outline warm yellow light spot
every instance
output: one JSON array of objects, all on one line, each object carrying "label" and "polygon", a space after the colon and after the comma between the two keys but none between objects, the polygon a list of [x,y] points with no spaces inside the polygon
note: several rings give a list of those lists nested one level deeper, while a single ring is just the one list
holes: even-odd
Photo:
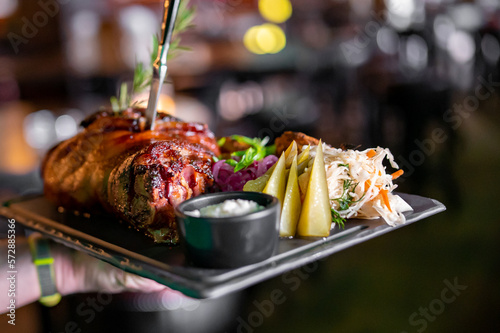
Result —
[{"label": "warm yellow light spot", "polygon": [[257,44],[265,53],[269,53],[273,54],[279,52],[285,47],[286,43],[286,38],[284,33],[282,29],[278,26],[270,23],[267,23],[260,26],[256,36]]},{"label": "warm yellow light spot", "polygon": [[281,23],[289,19],[292,13],[292,6],[289,0],[259,0],[259,5],[258,3],[259,10],[261,14],[266,20],[277,23]]},{"label": "warm yellow light spot", "polygon": [[0,172],[16,174],[25,174],[36,169],[39,162],[36,150],[31,147],[27,142],[23,132],[23,126],[24,118],[29,114],[34,111],[30,105],[20,102],[4,103],[1,115],[0,128],[1,137],[0,144],[0,152],[2,152],[0,159]]},{"label": "warm yellow light spot", "polygon": [[[175,116],[176,112],[176,105],[174,99],[169,95],[165,93],[161,93],[159,98],[157,110],[160,113],[166,113]],[[134,95],[133,103],[136,107],[141,108],[147,108],[147,106],[149,95],[149,91],[147,91],[135,96]]]},{"label": "warm yellow light spot", "polygon": [[282,50],[286,45],[286,38],[285,34],[282,29],[278,26],[270,23],[265,24],[251,27],[245,34],[243,41],[246,48],[251,52],[257,54],[273,54],[278,52]]},{"label": "warm yellow light spot", "polygon": [[257,54],[263,54],[265,53],[260,47],[257,42],[257,35],[260,29],[260,26],[253,26],[245,33],[243,41],[246,48],[251,52]]},{"label": "warm yellow light spot", "polygon": [[261,27],[260,27],[257,33],[256,38],[257,45],[258,45],[260,49],[266,53],[269,53],[274,50],[274,48],[276,43],[276,39],[273,33],[268,29]]},{"label": "warm yellow light spot", "polygon": [[158,112],[162,113],[166,113],[172,115],[173,117],[176,113],[176,106],[174,101],[172,97],[168,95],[164,94],[161,94],[158,103]]}]

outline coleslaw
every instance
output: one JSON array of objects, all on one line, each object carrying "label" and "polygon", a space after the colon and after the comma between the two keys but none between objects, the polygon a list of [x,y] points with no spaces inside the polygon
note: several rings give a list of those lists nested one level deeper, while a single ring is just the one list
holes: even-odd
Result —
[{"label": "coleslaw", "polygon": [[[368,149],[362,151],[354,150],[344,150],[323,144],[323,148],[330,203],[332,210],[332,217],[344,220],[349,218],[372,219],[382,217],[389,225],[394,226],[405,223],[405,217],[403,212],[413,209],[399,196],[392,193],[397,186],[392,180],[398,177],[403,173],[401,169],[391,174],[387,173],[383,162],[386,158],[394,169],[399,169],[389,149],[380,147]],[[317,146],[311,146],[311,155],[315,156]]]}]

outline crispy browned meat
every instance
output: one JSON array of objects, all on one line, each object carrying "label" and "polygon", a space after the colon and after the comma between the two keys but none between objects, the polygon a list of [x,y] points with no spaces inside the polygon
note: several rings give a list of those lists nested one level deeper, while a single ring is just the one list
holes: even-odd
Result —
[{"label": "crispy browned meat", "polygon": [[158,242],[168,242],[175,243],[177,239],[174,210],[179,203],[191,197],[206,192],[213,183],[213,177],[211,172],[212,156],[220,153],[213,134],[206,125],[195,123],[187,123],[166,115],[159,114],[154,131],[143,130],[144,124],[143,110],[128,110],[119,115],[108,112],[98,112],[82,123],[86,127],[81,133],[59,144],[48,153],[43,163],[42,172],[46,197],[61,206],[82,211],[111,213],[152,237]]},{"label": "crispy browned meat", "polygon": [[276,138],[275,142],[276,146],[276,156],[280,156],[282,152],[286,150],[293,141],[295,140],[298,146],[300,153],[302,145],[317,145],[319,142],[319,140],[313,137],[307,136],[306,134],[299,132],[285,131],[280,137]]},{"label": "crispy browned meat", "polygon": [[231,158],[231,153],[239,151],[242,151],[247,149],[251,146],[247,144],[236,140],[231,138],[230,136],[226,136],[228,137],[224,137],[224,143],[220,148],[221,155],[218,157],[221,159],[226,159]]}]

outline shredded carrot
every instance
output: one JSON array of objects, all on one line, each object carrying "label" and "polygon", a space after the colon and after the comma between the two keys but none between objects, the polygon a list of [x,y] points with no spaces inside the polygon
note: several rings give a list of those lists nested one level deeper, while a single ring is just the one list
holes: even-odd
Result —
[{"label": "shredded carrot", "polygon": [[370,180],[366,180],[365,183],[364,193],[365,191],[366,193],[371,185],[371,181]]},{"label": "shredded carrot", "polygon": [[370,158],[374,157],[376,155],[376,151],[372,149],[370,149],[367,153],[367,157]]},{"label": "shredded carrot", "polygon": [[391,175],[393,180],[396,179],[402,175],[403,175],[404,171],[401,169],[398,170]]},{"label": "shredded carrot", "polygon": [[388,190],[384,189],[381,189],[380,192],[381,195],[384,203],[386,205],[390,212],[392,212],[392,210],[390,206],[389,199],[387,193],[388,195]]},{"label": "shredded carrot", "polygon": [[[366,180],[365,183],[365,193],[368,190],[371,185],[371,181],[370,180]],[[380,189],[382,185],[378,184],[376,184],[375,187],[379,189]]]}]

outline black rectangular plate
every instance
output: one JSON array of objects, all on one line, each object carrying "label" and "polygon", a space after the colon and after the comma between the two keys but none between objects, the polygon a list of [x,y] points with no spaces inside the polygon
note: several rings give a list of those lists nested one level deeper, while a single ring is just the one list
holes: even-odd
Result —
[{"label": "black rectangular plate", "polygon": [[121,269],[152,279],[192,297],[205,298],[221,296],[234,291],[240,290],[262,281],[320,259],[347,248],[446,210],[443,204],[433,199],[408,194],[398,193],[414,210],[406,213],[406,224],[390,228],[381,218],[373,220],[348,220],[345,229],[334,228],[329,237],[304,239],[280,239],[277,254],[265,261],[235,269],[210,269],[194,267],[187,263],[181,246],[171,246],[155,243],[144,235],[109,217],[76,215],[72,212],[59,212],[57,208],[42,196],[25,197],[10,201],[0,208],[0,215],[14,219],[28,228],[39,232],[69,247],[82,251],[107,262]]}]

